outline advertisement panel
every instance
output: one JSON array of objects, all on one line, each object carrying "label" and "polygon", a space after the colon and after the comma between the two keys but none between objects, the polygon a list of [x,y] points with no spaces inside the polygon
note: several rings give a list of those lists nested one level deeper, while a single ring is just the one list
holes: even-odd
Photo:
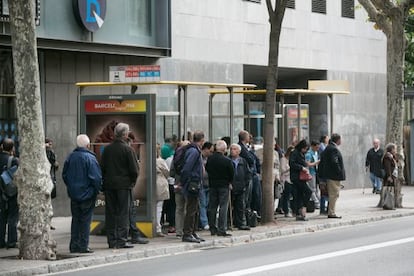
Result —
[{"label": "advertisement panel", "polygon": [[[135,221],[151,223],[151,227],[148,223],[145,230],[139,229],[147,236],[151,236],[152,230],[152,213],[153,215],[152,196],[153,192],[151,184],[155,178],[155,157],[154,153],[155,145],[155,94],[140,94],[138,95],[115,95],[81,96],[80,101],[80,132],[89,135],[91,142],[91,149],[96,155],[99,162],[106,145],[110,144],[114,138],[114,128],[120,122],[128,124],[130,128],[130,133],[128,139],[129,144],[134,150],[136,155],[139,168],[139,176],[137,182],[141,182],[145,186],[143,190],[145,194],[139,199],[134,200]],[[104,229],[105,209],[105,200],[103,194],[100,194],[95,205],[92,229],[92,233],[99,233]]]}]

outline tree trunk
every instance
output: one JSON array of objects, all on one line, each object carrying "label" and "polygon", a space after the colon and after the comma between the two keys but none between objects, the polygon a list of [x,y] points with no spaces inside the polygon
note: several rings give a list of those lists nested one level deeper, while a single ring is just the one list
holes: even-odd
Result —
[{"label": "tree trunk", "polygon": [[18,125],[20,157],[20,164],[15,179],[18,188],[19,216],[20,222],[19,257],[24,259],[43,260],[51,260],[56,259],[56,243],[50,236],[50,224],[53,213],[50,194],[53,186],[50,175],[50,166],[45,153],[44,136],[41,108],[40,88],[34,15],[34,1],[9,0],[10,17],[13,59]]},{"label": "tree trunk", "polygon": [[262,181],[262,190],[263,188],[262,198],[263,202],[262,207],[262,223],[267,223],[274,222],[274,178],[273,173],[274,159],[274,126],[275,104],[275,89],[277,88],[278,72],[278,64],[279,46],[281,27],[286,6],[286,0],[275,1],[276,8],[274,11],[270,0],[266,1],[269,13],[270,23],[269,51],[268,64],[268,69],[266,89],[265,117],[264,122],[264,135]]},{"label": "tree trunk", "polygon": [[404,65],[405,43],[404,23],[405,19],[404,11],[400,8],[398,15],[397,17],[395,12],[391,20],[391,33],[387,37],[387,107],[388,111],[387,116],[387,128],[386,139],[387,143],[394,143],[397,145],[399,174],[399,180],[396,184],[395,189],[396,207],[401,209],[402,205],[401,184],[404,183],[404,178],[403,174],[404,166],[403,135],[404,94]]}]

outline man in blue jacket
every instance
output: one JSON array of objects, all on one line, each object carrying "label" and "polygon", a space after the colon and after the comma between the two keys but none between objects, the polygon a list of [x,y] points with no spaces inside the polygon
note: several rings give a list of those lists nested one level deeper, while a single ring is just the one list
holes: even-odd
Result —
[{"label": "man in blue jacket", "polygon": [[203,131],[196,131],[193,135],[193,141],[186,150],[184,158],[184,164],[181,173],[181,180],[183,187],[183,193],[186,203],[186,213],[184,219],[183,235],[182,240],[184,242],[192,242],[199,243],[206,240],[200,238],[195,232],[196,228],[196,217],[199,205],[199,197],[204,171],[203,162],[201,154],[201,148],[205,140]]},{"label": "man in blue jacket", "polygon": [[77,136],[77,147],[67,158],[64,164],[62,175],[65,184],[66,184],[68,194],[71,200],[71,211],[72,215],[71,232],[71,237],[69,249],[71,253],[94,253],[89,247],[89,237],[91,220],[97,194],[101,190],[102,178],[101,170],[94,153],[89,151],[90,141],[87,135],[81,134]]}]

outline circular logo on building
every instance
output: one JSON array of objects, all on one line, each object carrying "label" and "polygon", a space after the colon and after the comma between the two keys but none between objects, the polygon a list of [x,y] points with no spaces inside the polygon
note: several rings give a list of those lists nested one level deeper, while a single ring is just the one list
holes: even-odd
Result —
[{"label": "circular logo on building", "polygon": [[106,12],[106,6],[107,8],[106,0],[73,0],[73,7],[75,15],[79,23],[90,32],[94,32],[100,29],[104,23]]}]

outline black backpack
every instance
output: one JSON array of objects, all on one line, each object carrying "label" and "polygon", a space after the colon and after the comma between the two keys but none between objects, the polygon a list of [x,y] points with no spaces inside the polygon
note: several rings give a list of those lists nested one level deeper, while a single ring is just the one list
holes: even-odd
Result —
[{"label": "black backpack", "polygon": [[185,153],[187,149],[188,149],[190,145],[185,145],[187,146],[182,146],[177,149],[174,154],[173,161],[174,170],[176,174],[181,175],[181,172],[183,168],[185,159]]}]

